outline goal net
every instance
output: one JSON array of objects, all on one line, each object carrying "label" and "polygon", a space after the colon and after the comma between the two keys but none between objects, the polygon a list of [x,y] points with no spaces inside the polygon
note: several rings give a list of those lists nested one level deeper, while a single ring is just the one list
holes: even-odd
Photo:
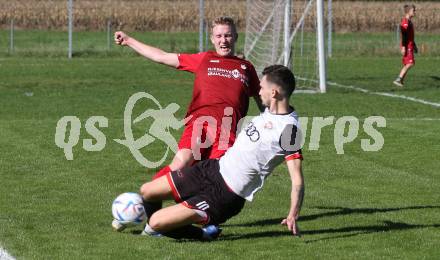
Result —
[{"label": "goal net", "polygon": [[316,1],[312,0],[247,0],[246,31],[244,51],[245,57],[253,63],[258,73],[261,73],[264,67],[274,64],[283,64],[291,68],[295,75],[298,89],[318,89],[319,83],[317,42],[317,36]]}]

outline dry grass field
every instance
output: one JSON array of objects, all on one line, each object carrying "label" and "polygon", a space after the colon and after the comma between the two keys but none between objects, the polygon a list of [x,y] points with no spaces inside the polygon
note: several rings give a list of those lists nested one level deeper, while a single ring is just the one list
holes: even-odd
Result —
[{"label": "dry grass field", "polygon": [[[75,0],[74,15],[76,30],[103,30],[110,18],[113,28],[120,29],[142,31],[196,31],[198,27],[198,0],[163,0],[159,1],[149,0],[126,0],[122,1],[114,0]],[[402,3],[397,1],[375,2],[355,1],[334,1],[333,6],[334,27],[337,32],[377,32],[394,30],[397,23],[402,15]],[[7,28],[13,17],[16,28],[25,29],[38,29],[65,30],[67,22],[67,15],[66,0],[40,0],[36,1],[20,0],[0,0],[0,28]],[[233,16],[237,20],[239,31],[245,28],[246,0],[206,0],[206,15],[208,19],[221,15]],[[415,20],[418,32],[440,32],[440,2],[416,2],[418,10]]]}]

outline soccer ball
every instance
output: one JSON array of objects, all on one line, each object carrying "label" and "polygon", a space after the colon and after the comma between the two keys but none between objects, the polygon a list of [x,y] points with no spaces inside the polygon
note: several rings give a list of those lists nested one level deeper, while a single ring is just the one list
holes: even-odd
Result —
[{"label": "soccer ball", "polygon": [[112,205],[112,212],[113,216],[119,223],[124,225],[133,224],[139,224],[143,222],[147,218],[143,203],[142,197],[138,193],[127,192],[129,193],[124,193],[118,196],[114,201]]}]

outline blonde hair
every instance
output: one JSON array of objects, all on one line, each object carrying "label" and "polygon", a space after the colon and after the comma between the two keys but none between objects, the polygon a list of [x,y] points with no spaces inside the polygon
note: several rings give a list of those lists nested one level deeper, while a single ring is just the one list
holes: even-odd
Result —
[{"label": "blonde hair", "polygon": [[212,33],[213,28],[218,25],[229,25],[231,28],[234,34],[237,34],[237,31],[235,23],[233,19],[233,18],[225,16],[221,16],[214,19],[211,25],[211,31]]}]

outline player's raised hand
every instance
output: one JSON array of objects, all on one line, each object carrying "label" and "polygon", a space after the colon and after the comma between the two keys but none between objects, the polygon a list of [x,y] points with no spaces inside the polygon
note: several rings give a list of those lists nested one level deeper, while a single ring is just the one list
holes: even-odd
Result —
[{"label": "player's raised hand", "polygon": [[118,31],[114,33],[114,38],[115,42],[117,45],[121,45],[123,46],[127,45],[127,40],[128,42],[129,37],[128,35],[121,31]]},{"label": "player's raised hand", "polygon": [[300,231],[296,222],[296,219],[293,217],[288,217],[284,219],[283,219],[280,224],[282,225],[286,225],[288,229],[288,230],[292,232],[294,236],[300,236]]}]

